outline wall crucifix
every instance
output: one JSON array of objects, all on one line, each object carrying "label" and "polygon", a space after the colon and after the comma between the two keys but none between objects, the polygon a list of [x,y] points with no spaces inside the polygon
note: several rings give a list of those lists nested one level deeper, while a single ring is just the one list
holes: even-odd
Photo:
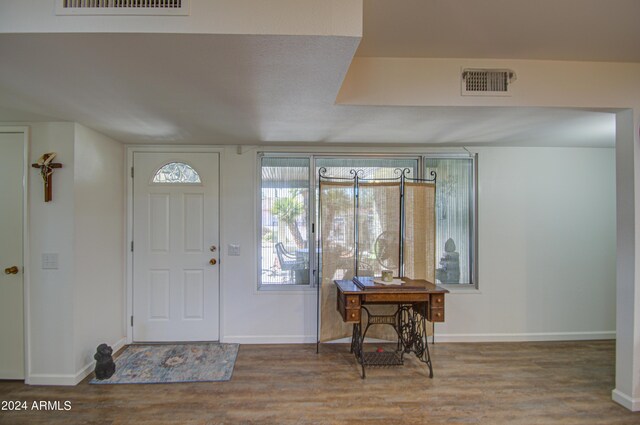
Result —
[{"label": "wall crucifix", "polygon": [[52,200],[52,176],[54,169],[63,167],[61,163],[54,163],[52,162],[56,155],[55,151],[50,153],[45,153],[38,159],[36,163],[32,164],[32,168],[39,168],[41,176],[43,180],[44,186],[44,201],[48,202]]}]

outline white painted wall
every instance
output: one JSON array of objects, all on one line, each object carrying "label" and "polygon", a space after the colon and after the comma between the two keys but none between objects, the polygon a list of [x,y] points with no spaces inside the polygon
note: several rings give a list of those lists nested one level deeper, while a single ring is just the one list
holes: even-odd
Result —
[{"label": "white painted wall", "polygon": [[[640,63],[579,62],[561,61],[488,59],[390,58],[355,57],[346,76],[337,99],[337,103],[355,105],[438,106],[570,107],[587,108],[632,108],[637,105],[640,94]],[[460,74],[464,68],[503,68],[515,70],[518,79],[510,85],[511,96],[461,96]]]},{"label": "white painted wall", "polygon": [[[239,155],[234,148],[226,148],[221,160],[222,189],[221,194],[221,246],[222,250],[221,275],[222,340],[246,343],[267,343],[310,342],[315,341],[316,329],[316,301],[315,290],[273,291],[257,291],[258,274],[257,245],[259,241],[257,229],[257,162],[255,149]],[[227,256],[227,244],[241,244],[241,256]]]},{"label": "white painted wall", "polygon": [[75,372],[93,370],[96,347],[103,342],[116,347],[122,346],[126,333],[124,315],[124,223],[125,211],[124,203],[125,173],[124,148],[122,144],[79,124],[75,124],[74,177],[74,224],[75,246],[74,337]]},{"label": "white painted wall", "polygon": [[191,0],[191,12],[189,16],[55,16],[54,0],[0,0],[0,33],[56,33],[95,32],[148,33],[221,34],[270,34],[293,35],[331,35],[360,36],[362,32],[362,0]]},{"label": "white painted wall", "polygon": [[[74,385],[93,369],[93,354],[97,345],[102,342],[118,347],[124,343],[125,330],[124,323],[124,148],[121,144],[81,125],[67,122],[45,122],[41,123],[18,123],[30,126],[30,164],[35,162],[43,153],[57,152],[56,161],[64,165],[53,174],[53,200],[45,204],[42,181],[36,169],[30,168],[29,193],[29,253],[28,278],[29,328],[26,333],[29,339],[27,359],[28,363],[26,382],[31,384]],[[58,253],[58,270],[42,270],[42,253]]]},{"label": "white painted wall", "polygon": [[[448,297],[446,322],[437,329],[439,340],[505,340],[613,338],[615,334],[616,239],[615,190],[615,161],[613,149],[581,148],[479,148],[479,274],[480,290],[452,294]],[[234,149],[227,148],[222,163],[222,244],[237,243],[242,246],[242,255],[238,257],[225,256],[222,265],[222,334],[225,341],[248,342],[315,342],[316,307],[314,291],[257,291],[257,203],[256,150],[251,150],[239,156]],[[362,154],[372,153],[371,149],[354,150]],[[331,152],[348,152],[343,148],[333,148]],[[404,149],[403,152],[416,152],[420,149]],[[330,151],[319,146],[316,151]],[[385,147],[378,152],[390,152]]]},{"label": "white painted wall", "polygon": [[627,110],[618,113],[616,119],[616,172],[617,182],[616,186],[617,202],[617,292],[616,315],[617,332],[616,347],[616,387],[612,393],[614,400],[631,410],[640,410],[640,258],[640,233],[638,229],[640,205],[640,151],[638,147],[638,137],[640,133],[640,117]]},{"label": "white painted wall", "polygon": [[[27,382],[47,382],[63,376],[75,374],[73,350],[73,336],[74,272],[76,263],[74,252],[74,123],[32,123],[31,128],[30,163],[34,163],[43,153],[57,152],[55,161],[63,164],[62,168],[55,171],[53,178],[53,201],[44,203],[43,183],[36,169],[31,169],[29,185],[30,257],[29,273],[30,329],[30,364]],[[57,253],[59,257],[59,268],[55,270],[41,270],[42,253]]]},{"label": "white painted wall", "polygon": [[448,296],[445,323],[437,326],[438,339],[444,341],[614,338],[615,334],[616,246],[615,169],[614,149],[574,148],[479,148],[479,202],[478,206],[479,236],[479,291],[455,292]]}]

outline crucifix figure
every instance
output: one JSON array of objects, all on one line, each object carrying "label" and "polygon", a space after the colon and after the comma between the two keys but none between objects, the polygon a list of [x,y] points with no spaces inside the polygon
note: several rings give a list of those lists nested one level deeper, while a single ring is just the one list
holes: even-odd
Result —
[{"label": "crucifix figure", "polygon": [[48,202],[52,200],[52,175],[54,169],[63,167],[61,163],[54,163],[52,162],[56,155],[55,151],[50,153],[45,153],[38,159],[36,163],[32,164],[33,168],[40,168],[40,173],[44,183],[44,201]]}]

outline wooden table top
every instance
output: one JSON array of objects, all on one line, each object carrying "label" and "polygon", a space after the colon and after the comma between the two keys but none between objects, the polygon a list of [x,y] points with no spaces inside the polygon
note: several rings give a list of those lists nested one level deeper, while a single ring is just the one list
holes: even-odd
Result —
[{"label": "wooden table top", "polygon": [[420,293],[439,294],[437,293],[444,294],[449,293],[449,291],[435,284],[425,280],[417,280],[406,278],[400,278],[410,287],[405,287],[402,285],[371,288],[364,290],[359,287],[351,280],[335,280],[334,282],[342,293],[350,295],[356,295],[376,293],[395,294]]}]

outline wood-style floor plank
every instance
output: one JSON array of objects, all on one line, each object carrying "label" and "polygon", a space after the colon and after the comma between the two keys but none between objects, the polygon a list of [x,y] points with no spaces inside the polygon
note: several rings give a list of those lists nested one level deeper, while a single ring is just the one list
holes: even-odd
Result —
[{"label": "wood-style floor plank", "polygon": [[370,368],[365,381],[361,379],[353,358],[344,344],[322,345],[320,355],[315,354],[315,345],[241,345],[231,382],[140,385],[88,385],[87,380],[75,387],[51,387],[29,386],[16,382],[0,382],[0,400],[37,401],[72,401],[71,411],[40,412],[36,411],[0,412],[0,424],[329,424],[337,423],[397,424],[554,424],[605,425],[640,424],[640,413],[632,413],[610,400],[614,384],[614,365],[615,345],[613,341],[584,342],[438,344],[431,346],[435,377],[429,380],[426,367],[410,355],[403,366],[391,368]]}]

